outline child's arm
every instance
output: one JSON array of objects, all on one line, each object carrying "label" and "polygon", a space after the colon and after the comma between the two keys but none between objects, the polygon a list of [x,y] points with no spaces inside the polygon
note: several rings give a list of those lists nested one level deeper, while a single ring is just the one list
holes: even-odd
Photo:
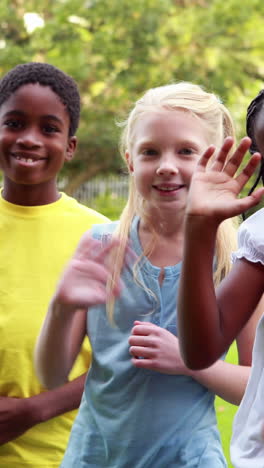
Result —
[{"label": "child's arm", "polygon": [[[65,383],[81,345],[83,333],[79,331],[83,329],[86,315],[84,311],[93,305],[105,303],[107,299],[106,283],[112,268],[108,261],[110,252],[117,245],[117,241],[113,241],[104,248],[101,247],[101,243],[91,238],[89,233],[86,233],[81,240],[76,252],[66,268],[55,293],[40,333],[35,350],[35,363],[37,375],[44,386],[51,388],[61,385]],[[120,292],[120,281],[114,286],[113,293],[116,297]]]},{"label": "child's arm", "polygon": [[38,424],[75,409],[79,407],[83,390],[86,374],[84,374],[68,383],[50,391],[46,391],[28,398],[22,398],[6,397],[0,396],[0,445],[5,444],[18,437],[31,428]]},{"label": "child's arm", "polygon": [[35,353],[35,366],[37,375],[42,385],[50,389],[67,383],[69,374],[77,356],[80,351],[85,334],[86,314],[85,310],[64,307],[56,303],[56,294],[51,303],[36,344]]},{"label": "child's arm", "polygon": [[[69,382],[67,380],[68,374],[77,355],[86,332],[86,307],[92,303],[97,303],[105,298],[105,283],[108,273],[108,269],[105,263],[109,249],[100,250],[99,243],[90,238],[89,234],[85,234],[74,257],[71,261],[63,277],[58,286],[56,294],[44,323],[42,332],[37,344],[35,356],[37,371],[41,381],[53,389],[28,398],[20,398],[0,397],[0,444],[4,444],[19,436],[32,427],[43,422],[79,407],[83,390],[86,374],[79,377]],[[85,284],[85,294],[81,293]]]},{"label": "child's arm", "polygon": [[238,365],[232,364],[219,360],[209,368],[198,371],[193,371],[193,378],[194,378],[214,393],[230,403],[239,405],[243,397],[251,370],[253,346],[257,324],[263,312],[263,304],[261,308],[260,305],[254,312],[244,328],[237,337],[236,342],[238,354]]},{"label": "child's arm", "polygon": [[188,205],[186,210],[184,255],[178,304],[178,323],[180,344],[183,357],[188,366],[194,369],[207,367],[217,360],[238,334],[243,327],[254,310],[262,294],[264,286],[264,267],[257,263],[252,263],[242,259],[237,261],[228,277],[221,282],[216,297],[213,281],[213,273],[212,269],[216,235],[219,224],[225,219],[236,215],[247,210],[258,203],[264,191],[260,189],[250,196],[240,199],[236,198],[254,171],[260,159],[260,154],[253,155],[243,171],[235,178],[235,173],[239,167],[250,144],[250,139],[244,137],[231,159],[226,163],[227,156],[232,144],[232,140],[228,137],[210,169],[205,169],[212,152],[210,148],[202,157],[193,176],[188,199]]},{"label": "child's arm", "polygon": [[237,344],[239,361],[239,365],[230,364],[220,360],[207,369],[198,371],[190,370],[184,363],[181,356],[177,337],[167,330],[148,322],[135,322],[129,341],[132,358],[132,363],[135,367],[173,375],[185,375],[193,378],[214,393],[230,403],[239,405],[244,394],[250,371],[253,344],[256,326],[261,313],[260,309],[255,312],[237,340]]}]

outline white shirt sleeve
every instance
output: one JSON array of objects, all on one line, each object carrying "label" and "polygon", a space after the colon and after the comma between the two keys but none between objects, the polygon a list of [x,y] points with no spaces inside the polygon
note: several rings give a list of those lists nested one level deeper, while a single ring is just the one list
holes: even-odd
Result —
[{"label": "white shirt sleeve", "polygon": [[238,231],[238,250],[232,254],[232,261],[234,262],[238,259],[244,258],[249,261],[254,263],[261,262],[264,266],[264,207],[251,216],[245,221],[241,225]]}]

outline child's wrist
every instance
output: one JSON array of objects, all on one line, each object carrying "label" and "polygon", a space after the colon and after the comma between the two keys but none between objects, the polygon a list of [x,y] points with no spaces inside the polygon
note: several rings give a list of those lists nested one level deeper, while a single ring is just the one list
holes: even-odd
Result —
[{"label": "child's wrist", "polygon": [[60,319],[62,316],[65,320],[65,316],[69,316],[70,317],[74,311],[75,311],[76,307],[66,304],[61,301],[59,297],[54,296],[50,304],[50,311],[52,315],[55,319]]},{"label": "child's wrist", "polygon": [[218,228],[221,223],[221,220],[214,218],[216,217],[212,217],[201,215],[195,214],[188,212],[187,212],[184,219],[185,229],[188,230],[197,231],[198,233],[205,232],[216,232]]}]

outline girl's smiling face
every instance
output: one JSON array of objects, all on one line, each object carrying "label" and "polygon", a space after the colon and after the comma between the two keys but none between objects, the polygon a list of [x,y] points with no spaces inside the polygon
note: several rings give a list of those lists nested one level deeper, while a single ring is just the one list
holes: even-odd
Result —
[{"label": "girl's smiling face", "polygon": [[146,203],[147,208],[155,215],[161,210],[167,210],[172,211],[177,215],[183,216],[186,204],[187,196],[193,172],[199,158],[208,147],[210,143],[208,139],[208,131],[205,125],[199,118],[184,110],[164,110],[146,113],[136,122],[133,134],[133,141],[131,145],[131,151],[126,153],[129,169],[134,178],[136,188]]},{"label": "girl's smiling face", "polygon": [[75,137],[69,138],[69,116],[65,107],[59,98],[50,87],[37,84],[27,84],[22,86],[3,103],[0,109],[0,164],[4,174],[4,181],[5,191],[11,187],[16,188],[31,185],[40,185],[48,193],[55,190],[56,184],[56,178],[65,161],[72,158],[76,144]]}]

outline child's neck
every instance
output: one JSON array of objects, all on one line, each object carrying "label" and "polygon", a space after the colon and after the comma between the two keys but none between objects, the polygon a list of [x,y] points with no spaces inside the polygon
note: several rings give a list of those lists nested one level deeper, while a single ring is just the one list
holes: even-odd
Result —
[{"label": "child's neck", "polygon": [[178,263],[182,260],[183,252],[183,224],[172,227],[172,225],[160,224],[155,225],[155,236],[153,239],[153,233],[148,224],[141,220],[139,228],[139,235],[141,244],[144,249],[154,238],[154,247],[148,258],[153,265],[163,268],[163,267],[176,265]]},{"label": "child's neck", "polygon": [[40,185],[22,185],[12,184],[12,185],[3,183],[4,185],[2,192],[2,197],[7,201],[13,204],[24,206],[38,206],[50,204],[56,201],[60,198],[60,194],[56,186],[47,188]]}]

